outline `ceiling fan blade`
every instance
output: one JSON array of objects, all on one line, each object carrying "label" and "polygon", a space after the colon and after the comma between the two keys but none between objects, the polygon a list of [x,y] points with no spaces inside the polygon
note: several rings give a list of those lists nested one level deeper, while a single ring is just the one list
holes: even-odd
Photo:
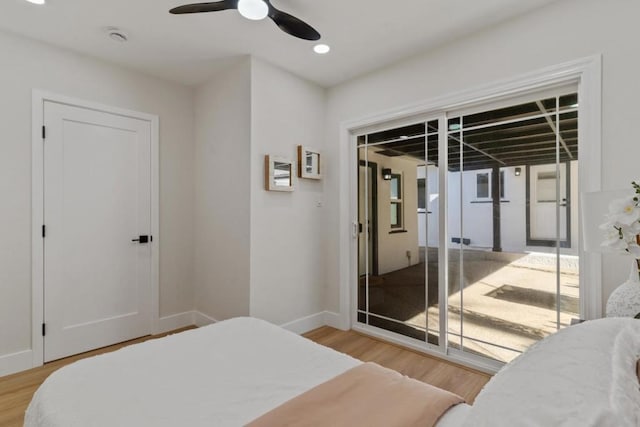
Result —
[{"label": "ceiling fan blade", "polygon": [[313,27],[299,19],[287,13],[281,11],[272,6],[271,1],[266,1],[269,7],[269,11],[268,15],[276,24],[281,30],[293,36],[307,40],[319,40],[321,36]]},{"label": "ceiling fan blade", "polygon": [[168,11],[173,14],[184,14],[195,13],[210,12],[221,11],[231,9],[237,9],[238,0],[222,0],[220,1],[203,3],[189,4],[176,7]]}]

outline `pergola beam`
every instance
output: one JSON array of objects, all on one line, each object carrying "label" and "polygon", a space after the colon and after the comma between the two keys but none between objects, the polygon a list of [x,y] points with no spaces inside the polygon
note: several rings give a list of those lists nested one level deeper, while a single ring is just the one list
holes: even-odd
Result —
[{"label": "pergola beam", "polygon": [[[565,150],[569,156],[571,160],[573,160],[573,156],[571,152],[569,150],[562,136],[557,129],[556,125],[553,122],[549,116],[546,116],[545,118],[550,127],[554,133],[557,133],[560,142]],[[536,104],[540,110],[543,114],[548,114],[548,112],[544,106],[540,101],[536,101]]]}]

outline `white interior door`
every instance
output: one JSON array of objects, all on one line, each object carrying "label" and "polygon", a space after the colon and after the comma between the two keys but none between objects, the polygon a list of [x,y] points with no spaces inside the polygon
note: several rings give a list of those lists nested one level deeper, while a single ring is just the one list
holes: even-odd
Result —
[{"label": "white interior door", "polygon": [[556,203],[559,202],[560,240],[567,240],[567,194],[566,196],[567,182],[566,165],[562,162],[559,166],[559,175],[560,179],[559,186],[559,196],[557,196],[557,187],[556,164],[531,166],[530,169],[530,206],[531,210],[530,220],[531,240],[555,241],[557,232],[556,227],[557,222]]},{"label": "white interior door", "polygon": [[44,145],[44,213],[46,236],[44,240],[44,320],[47,328],[44,343],[44,362],[150,334],[152,329],[151,296],[151,242],[145,244],[132,240],[151,233],[151,124],[147,121],[46,101],[44,105],[44,121],[47,133]]}]

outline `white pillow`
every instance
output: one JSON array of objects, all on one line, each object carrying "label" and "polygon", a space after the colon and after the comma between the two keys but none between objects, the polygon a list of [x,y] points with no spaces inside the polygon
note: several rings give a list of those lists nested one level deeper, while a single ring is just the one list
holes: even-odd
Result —
[{"label": "white pillow", "polygon": [[638,372],[638,365],[640,357],[640,335],[635,324],[628,326],[618,334],[614,342],[613,355],[613,376],[610,397],[610,402],[615,412],[626,425],[640,426],[640,386]]},{"label": "white pillow", "polygon": [[548,427],[556,426],[567,427],[638,427],[640,396],[639,385],[635,368],[640,352],[640,321],[632,319],[611,318],[591,321],[566,328],[534,345],[522,355],[506,366],[487,384],[474,403],[464,427],[513,427],[517,426]]}]

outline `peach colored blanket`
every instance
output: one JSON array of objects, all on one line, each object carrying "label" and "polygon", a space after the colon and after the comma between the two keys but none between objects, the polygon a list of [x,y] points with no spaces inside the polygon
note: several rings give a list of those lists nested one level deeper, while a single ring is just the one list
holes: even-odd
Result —
[{"label": "peach colored blanket", "polygon": [[373,427],[410,427],[414,426],[429,427],[434,426],[439,418],[451,407],[464,401],[461,397],[419,381],[403,376],[396,372],[373,363],[365,363],[349,370],[342,374],[292,399],[248,424],[248,427],[310,426],[319,427],[325,426],[338,427],[366,426]]}]

